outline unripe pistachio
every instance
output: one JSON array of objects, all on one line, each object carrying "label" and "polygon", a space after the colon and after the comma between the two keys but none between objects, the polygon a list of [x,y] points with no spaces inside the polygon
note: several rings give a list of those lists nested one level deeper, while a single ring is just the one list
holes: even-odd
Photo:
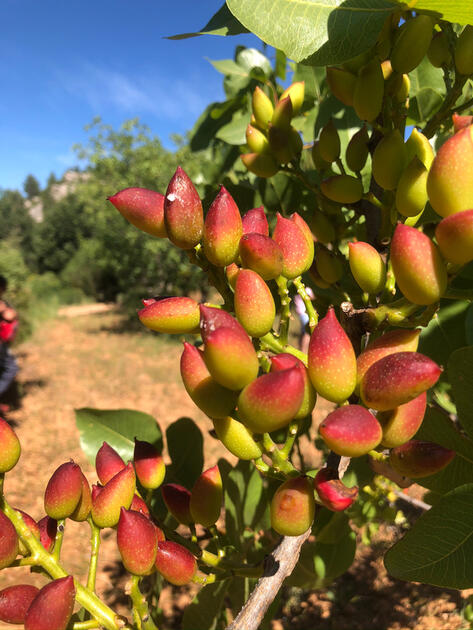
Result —
[{"label": "unripe pistachio", "polygon": [[24,623],[25,630],[66,630],[73,612],[75,597],[75,589],[73,577],[69,576],[57,579],[47,584],[39,591],[26,612]]},{"label": "unripe pistachio", "polygon": [[338,159],[340,155],[340,138],[332,117],[322,129],[319,138],[319,148],[320,154],[324,160],[330,163]]},{"label": "unripe pistachio", "polygon": [[408,74],[400,75],[393,85],[394,89],[394,95],[398,103],[404,103],[408,99],[410,91],[411,83],[410,79]]},{"label": "unripe pistachio", "polygon": [[391,244],[391,260],[394,274],[399,288],[406,298],[415,304],[428,305],[438,301],[445,291],[447,286],[447,274],[445,265],[434,243],[424,234],[415,228],[399,223],[394,232]]},{"label": "unripe pistachio", "polygon": [[362,183],[358,178],[347,175],[335,175],[321,182],[321,189],[324,195],[329,199],[338,203],[345,204],[355,203],[360,200],[363,194],[363,187]]},{"label": "unripe pistachio", "polygon": [[222,185],[219,193],[211,205],[206,216],[204,224],[203,241],[204,253],[211,263],[217,266],[225,266],[235,261],[238,254],[238,247],[240,239],[243,233],[242,226],[242,221],[238,207],[232,197]]},{"label": "unripe pistachio", "polygon": [[384,94],[384,78],[380,62],[375,57],[359,70],[358,76],[356,80],[353,99],[353,106],[357,115],[360,119],[370,122],[374,121],[381,112]]},{"label": "unripe pistachio", "polygon": [[441,470],[447,466],[455,456],[455,451],[447,449],[435,443],[415,440],[412,440],[404,444],[393,449],[390,454],[389,462],[396,471],[405,476],[413,479],[420,478],[431,475]]},{"label": "unripe pistachio", "polygon": [[209,334],[205,342],[204,357],[207,368],[214,379],[222,386],[232,390],[239,390],[256,378],[259,367],[258,359],[254,348],[247,334],[231,328],[222,327]]},{"label": "unripe pistachio", "polygon": [[422,212],[428,199],[427,190],[427,182],[428,170],[416,155],[404,170],[399,180],[396,192],[396,207],[401,216],[408,217],[416,216]]},{"label": "unripe pistachio", "polygon": [[33,600],[39,592],[38,588],[32,585],[26,584],[20,584],[8,587],[0,591],[0,621],[11,624],[24,624],[26,613]]},{"label": "unripe pistachio", "polygon": [[268,140],[265,134],[255,127],[250,124],[248,124],[246,131],[246,142],[251,152],[260,154],[261,153],[267,153],[269,150],[269,145]]},{"label": "unripe pistachio", "polygon": [[19,538],[13,525],[9,518],[0,510],[0,570],[10,565],[15,559],[19,551]]},{"label": "unripe pistachio", "polygon": [[232,263],[226,267],[225,270],[226,277],[229,285],[234,289],[236,284],[236,278],[239,272],[240,268],[236,263]]},{"label": "unripe pistachio", "polygon": [[439,68],[450,63],[451,59],[451,55],[447,39],[444,32],[440,31],[435,33],[430,44],[427,54],[428,59],[433,66]]},{"label": "unripe pistachio", "polygon": [[338,403],[345,401],[353,392],[356,382],[356,359],[353,347],[347,335],[336,318],[334,310],[330,308],[325,317],[321,319],[312,334],[309,345],[308,354],[308,370],[310,378],[317,392],[326,399]]},{"label": "unripe pistachio", "polygon": [[225,388],[214,380],[208,370],[204,360],[202,351],[189,343],[184,342],[184,350],[181,356],[180,366],[181,376],[187,392],[197,406],[207,415],[212,418],[225,418],[235,407],[237,396],[236,392]]},{"label": "unripe pistachio", "polygon": [[188,176],[179,166],[169,183],[165,196],[164,207],[164,217],[166,229],[170,241],[178,247],[186,250],[191,249],[200,242],[203,230],[203,211],[202,204],[196,189]]},{"label": "unripe pistachio", "polygon": [[191,491],[190,504],[190,511],[194,522],[198,523],[206,527],[213,525],[219,518],[223,497],[222,478],[218,466],[216,465],[200,474]]},{"label": "unripe pistachio", "polygon": [[134,511],[139,512],[145,516],[145,517],[150,518],[150,515],[149,510],[146,504],[142,498],[136,494],[135,494],[133,498],[132,502],[129,509]]},{"label": "unripe pistachio", "polygon": [[[385,81],[386,81],[392,77],[393,71],[390,60],[384,60],[381,64],[381,68],[383,73],[383,77]],[[399,75],[397,76],[401,76],[403,75]]]},{"label": "unripe pistachio", "polygon": [[303,141],[300,132],[292,126],[291,126],[289,130],[289,143],[293,156],[296,156],[300,154],[303,148]]},{"label": "unripe pistachio", "polygon": [[386,271],[385,264],[378,251],[367,242],[357,242],[349,243],[349,263],[351,271],[355,280],[362,290],[370,294],[376,294],[383,290],[386,279]]},{"label": "unripe pistachio", "polygon": [[368,143],[369,138],[365,124],[361,129],[353,135],[348,144],[345,156],[346,162],[349,169],[354,172],[360,172],[364,167],[369,154]]},{"label": "unripe pistachio", "polygon": [[96,525],[101,528],[108,527],[114,527],[118,523],[120,515],[120,510],[122,507],[129,508],[132,502],[136,490],[135,473],[131,461],[124,469],[119,472],[109,481],[105,485],[100,491],[96,497],[93,496],[92,517]]},{"label": "unripe pistachio", "polygon": [[373,341],[370,342],[357,359],[357,390],[362,379],[371,365],[382,358],[391,354],[402,352],[415,352],[418,348],[420,329],[397,329],[385,333]]},{"label": "unripe pistachio", "polygon": [[289,87],[285,89],[280,98],[280,101],[284,100],[287,96],[290,98],[292,106],[293,116],[296,116],[299,112],[302,106],[304,100],[305,88],[305,82],[303,81],[292,83]]},{"label": "unripe pistachio", "polygon": [[330,169],[330,163],[326,162],[322,157],[320,153],[319,141],[315,141],[312,147],[311,153],[313,162],[316,170],[322,173]]},{"label": "unripe pistachio", "polygon": [[454,131],[455,133],[468,126],[473,125],[473,115],[471,116],[457,115],[455,112],[452,116],[452,120],[454,127]]},{"label": "unripe pistachio", "polygon": [[141,322],[148,328],[158,332],[170,334],[183,334],[195,332],[199,324],[200,315],[199,312],[199,306],[196,301],[188,297],[170,297],[157,300],[150,304],[145,305],[138,313]]},{"label": "unripe pistachio", "polygon": [[[279,245],[283,255],[283,268],[282,275],[289,279],[292,279],[307,271],[312,263],[314,255],[314,247],[311,235],[309,240],[310,229],[300,216],[295,213],[288,219],[284,218],[281,214],[277,213],[277,221],[273,236],[274,241]],[[302,224],[306,224],[304,228]]]},{"label": "unripe pistachio", "polygon": [[295,416],[296,420],[301,419],[311,414],[316,404],[317,394],[310,380],[307,370],[302,361],[293,355],[286,353],[282,353],[271,358],[271,372],[275,372],[291,368],[291,367],[296,366],[301,372],[304,382],[304,393],[301,405]]},{"label": "unripe pistachio", "polygon": [[257,123],[264,129],[266,129],[269,121],[271,121],[273,115],[274,109],[273,105],[271,101],[261,88],[256,87],[252,99],[252,107],[254,116]]},{"label": "unripe pistachio", "polygon": [[416,434],[422,423],[425,414],[427,397],[425,392],[412,400],[392,410],[378,412],[377,418],[381,425],[383,431],[382,446],[391,448],[399,446],[407,442]]},{"label": "unripe pistachio", "polygon": [[377,55],[381,60],[385,60],[389,55],[392,45],[392,29],[393,25],[392,20],[392,16],[390,16],[386,19],[381,31],[378,36],[375,49]]},{"label": "unripe pistachio", "polygon": [[296,416],[302,404],[304,396],[304,378],[299,368],[295,366],[287,369],[262,375],[245,387],[239,396],[238,405],[239,416],[246,426],[256,433],[272,432],[285,426]]},{"label": "unripe pistachio", "polygon": [[408,73],[415,69],[420,63],[428,50],[433,36],[433,22],[430,16],[420,14],[412,19],[406,21],[401,27],[396,37],[391,55],[391,63],[394,70],[399,73]]},{"label": "unripe pistachio", "polygon": [[251,269],[259,274],[264,280],[268,280],[276,278],[281,274],[283,267],[283,254],[278,244],[268,236],[257,233],[248,233],[241,238],[239,246],[240,259],[243,267]]},{"label": "unripe pistachio", "polygon": [[233,418],[229,416],[225,418],[214,418],[213,421],[214,428],[218,438],[231,453],[242,460],[249,460],[259,458],[262,454],[262,450],[259,444],[254,439],[253,434],[244,424]]},{"label": "unripe pistachio", "polygon": [[50,552],[53,548],[57,531],[57,521],[53,519],[48,516],[46,516],[41,519],[37,523],[40,535],[40,541],[46,551]]},{"label": "unripe pistachio", "polygon": [[158,452],[155,446],[148,442],[138,440],[135,436],[134,458],[133,458],[136,475],[141,485],[146,489],[157,489],[162,483],[165,476],[166,468],[162,457]]},{"label": "unripe pistachio", "polygon": [[158,545],[156,560],[155,565],[158,572],[170,583],[177,586],[181,586],[190,582],[196,573],[197,565],[195,558],[186,548],[179,544],[172,541],[162,541]]},{"label": "unripe pistachio", "polygon": [[461,265],[465,264],[473,260],[473,210],[466,210],[442,219],[436,228],[435,235],[442,255],[447,261]]},{"label": "unripe pistachio", "polygon": [[15,466],[19,459],[21,451],[21,446],[18,437],[6,420],[0,418],[0,473],[5,473],[11,470]]},{"label": "unripe pistachio", "polygon": [[409,402],[434,385],[442,373],[442,368],[429,358],[422,354],[415,352],[398,352],[384,357],[372,364],[366,372],[361,382],[360,392],[361,398],[366,406],[379,411],[389,410]]},{"label": "unripe pistachio", "polygon": [[455,66],[458,73],[462,75],[469,75],[473,74],[473,25],[466,25],[458,38],[455,47]]},{"label": "unripe pistachio", "polygon": [[268,137],[272,155],[279,164],[285,164],[291,161],[295,157],[295,153],[291,144],[290,137],[290,130],[275,126],[271,123],[268,124]]},{"label": "unripe pistachio", "polygon": [[276,311],[274,300],[268,286],[260,275],[250,269],[241,269],[237,277],[234,296],[235,308],[235,313],[238,320],[251,337],[261,337],[270,331],[274,322]]},{"label": "unripe pistachio", "polygon": [[473,126],[469,126],[456,133],[443,144],[437,153],[430,169],[427,184],[427,190],[432,207],[440,216],[445,217],[458,212],[473,208]]},{"label": "unripe pistachio", "polygon": [[139,229],[154,236],[164,238],[167,236],[164,220],[164,195],[154,191],[143,188],[131,187],[123,190],[107,198],[123,216],[126,220]]},{"label": "unripe pistachio", "polygon": [[277,162],[272,155],[268,154],[250,153],[240,155],[240,158],[247,169],[252,173],[259,177],[266,178],[270,178],[280,170]]},{"label": "unripe pistachio", "polygon": [[90,513],[92,507],[92,503],[91,490],[88,482],[84,474],[81,471],[81,477],[82,485],[80,498],[77,506],[70,516],[72,520],[79,522],[85,521]]},{"label": "unripe pistachio", "polygon": [[281,98],[275,107],[271,121],[272,126],[276,128],[281,129],[288,130],[290,125],[291,120],[293,116],[293,108],[291,100],[288,96],[284,98]]},{"label": "unripe pistachio", "polygon": [[333,284],[339,281],[343,275],[343,267],[341,261],[332,252],[322,245],[318,244],[317,243],[315,251],[315,264],[317,271],[323,280],[329,284]]},{"label": "unripe pistachio", "polygon": [[119,472],[125,468],[126,464],[114,448],[104,441],[102,445],[96,454],[95,465],[98,478],[101,484],[105,484]]},{"label": "unripe pistachio", "polygon": [[308,224],[312,233],[317,241],[326,244],[330,243],[335,240],[336,234],[335,229],[332,223],[325,214],[317,210],[315,210],[308,218]]},{"label": "unripe pistachio", "polygon": [[322,504],[328,509],[332,511],[343,511],[350,507],[355,501],[358,495],[358,488],[355,486],[350,488],[344,485],[342,481],[338,478],[338,472],[329,468],[322,468],[316,475],[314,479],[314,487]]},{"label": "unripe pistachio", "polygon": [[356,73],[373,57],[373,49],[364,52],[342,63],[342,67],[347,70],[351,72]]},{"label": "unripe pistachio", "polygon": [[189,490],[178,484],[170,483],[162,485],[161,490],[162,496],[167,508],[172,515],[179,523],[187,525],[194,521],[190,512],[190,502],[191,494]]},{"label": "unripe pistachio", "polygon": [[319,426],[319,433],[329,448],[339,455],[351,457],[359,457],[373,449],[380,443],[382,436],[381,426],[373,414],[359,405],[348,405],[339,408],[329,414]]},{"label": "unripe pistachio", "polygon": [[397,186],[398,182],[405,167],[406,153],[404,142],[399,130],[395,129],[382,138],[375,149],[372,160],[372,170],[373,176],[378,185],[387,190],[394,190]]},{"label": "unripe pistachio", "polygon": [[71,515],[77,507],[82,494],[82,475],[80,467],[76,464],[72,462],[67,462],[58,467],[49,480],[45,491],[44,502],[45,511],[51,518],[58,519],[63,519]]},{"label": "unripe pistachio", "polygon": [[327,82],[330,90],[335,97],[345,105],[350,107],[353,106],[355,86],[357,78],[355,74],[344,69],[336,67],[327,67],[326,70]]},{"label": "unripe pistachio", "polygon": [[414,156],[417,156],[427,169],[429,170],[434,158],[434,151],[428,139],[414,127],[405,145],[406,151],[406,163],[409,164],[412,160]]},{"label": "unripe pistachio", "polygon": [[311,481],[307,477],[301,476],[286,480],[277,490],[272,499],[270,508],[271,520],[271,525],[273,529],[283,536],[297,536],[302,534],[311,527],[314,518],[315,508],[314,494]]},{"label": "unripe pistachio", "polygon": [[313,282],[317,287],[322,289],[326,289],[330,287],[330,284],[326,282],[323,280],[318,272],[314,261],[312,265],[309,270],[309,273]]},{"label": "unripe pistachio", "polygon": [[248,211],[243,215],[242,220],[243,234],[245,235],[251,233],[258,233],[267,236],[269,235],[269,227],[263,206],[259,206]]},{"label": "unripe pistachio", "polygon": [[156,529],[153,523],[145,516],[136,511],[128,510],[122,507],[117,528],[117,544],[125,569],[129,572],[135,575],[148,575],[154,568],[158,545]]}]

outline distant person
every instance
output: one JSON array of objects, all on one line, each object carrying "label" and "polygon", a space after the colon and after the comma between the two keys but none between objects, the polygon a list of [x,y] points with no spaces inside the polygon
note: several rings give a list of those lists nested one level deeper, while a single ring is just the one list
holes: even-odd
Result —
[{"label": "distant person", "polygon": [[6,291],[8,284],[6,278],[0,275],[0,397],[7,391],[19,370],[16,360],[10,350],[9,345],[14,338],[18,325],[18,318],[16,310],[10,306],[3,296]]}]

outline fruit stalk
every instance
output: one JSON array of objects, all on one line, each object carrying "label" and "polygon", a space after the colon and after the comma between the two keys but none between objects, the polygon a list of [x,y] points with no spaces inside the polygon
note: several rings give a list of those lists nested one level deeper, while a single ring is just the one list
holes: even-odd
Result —
[{"label": "fruit stalk", "polygon": [[138,630],[158,630],[149,612],[147,601],[141,592],[139,586],[140,576],[133,575],[131,579],[131,587],[130,594],[132,601],[133,608],[132,611],[134,622]]}]

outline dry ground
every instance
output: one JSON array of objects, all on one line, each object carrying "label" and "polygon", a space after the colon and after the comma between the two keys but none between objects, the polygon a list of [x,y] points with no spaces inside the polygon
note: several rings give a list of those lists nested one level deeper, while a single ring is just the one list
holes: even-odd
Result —
[{"label": "dry ground", "polygon": [[[179,375],[180,345],[151,334],[135,334],[128,331],[119,313],[109,309],[83,309],[65,311],[57,319],[45,323],[31,339],[16,348],[21,368],[19,382],[22,395],[20,408],[8,415],[22,442],[22,456],[16,470],[7,477],[6,494],[11,503],[39,519],[43,514],[43,492],[48,479],[57,466],[71,457],[80,464],[90,481],[95,481],[94,471],[81,451],[73,411],[76,407],[119,408],[138,409],[154,416],[163,428],[181,416],[193,417],[205,435],[206,464],[212,465],[219,452],[217,444],[208,434],[209,421],[197,410],[184,391]],[[460,594],[418,585],[411,585],[391,580],[384,571],[381,557],[383,540],[374,549],[362,548],[351,571],[322,593],[294,594],[273,624],[273,630],[442,630],[457,630],[467,628],[460,614],[463,603]],[[82,580],[86,577],[88,558],[88,529],[85,524],[67,523],[63,556],[66,569]],[[98,592],[108,598],[115,597],[110,573],[118,559],[113,532],[104,535],[98,581]],[[0,589],[19,581],[43,585],[44,578],[30,573],[25,567],[1,572]],[[176,608],[188,601],[189,595],[184,591],[175,600],[176,590],[165,592],[165,608],[171,615],[162,630],[176,627]],[[0,624],[0,629],[14,628]]]}]

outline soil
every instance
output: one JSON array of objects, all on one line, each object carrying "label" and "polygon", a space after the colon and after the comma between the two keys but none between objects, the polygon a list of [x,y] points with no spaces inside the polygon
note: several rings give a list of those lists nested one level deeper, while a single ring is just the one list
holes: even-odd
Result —
[{"label": "soil", "polygon": [[[91,483],[97,481],[94,470],[81,450],[73,410],[82,407],[139,409],[155,417],[163,430],[180,416],[193,417],[204,434],[205,463],[210,466],[221,453],[219,443],[209,435],[210,423],[195,407],[182,386],[179,373],[180,344],[153,334],[138,334],[129,331],[123,318],[115,309],[91,306],[65,308],[57,318],[42,325],[29,340],[14,349],[21,367],[18,378],[19,404],[8,412],[8,419],[17,432],[22,444],[22,456],[13,473],[7,476],[4,489],[11,505],[22,509],[38,520],[44,515],[43,493],[50,475],[62,462],[72,459],[79,463]],[[385,572],[382,562],[383,551],[398,534],[394,529],[382,528],[372,547],[359,546],[355,563],[348,572],[328,588],[318,592],[304,592],[291,589],[282,609],[272,624],[272,630],[459,630],[468,627],[461,615],[465,593],[392,580]],[[103,535],[96,591],[108,602],[123,603],[127,600],[121,589],[127,586],[120,569],[114,531],[108,529]],[[86,581],[89,550],[89,534],[87,525],[68,521],[62,555],[65,568],[82,582]],[[160,601],[166,620],[161,630],[178,628],[182,609],[193,595],[189,589],[165,588]],[[0,589],[15,583],[31,583],[42,587],[46,578],[21,567],[0,572]],[[0,630],[16,627],[0,623]],[[312,456],[306,443],[304,455]],[[120,576],[117,591],[115,577]]]}]

